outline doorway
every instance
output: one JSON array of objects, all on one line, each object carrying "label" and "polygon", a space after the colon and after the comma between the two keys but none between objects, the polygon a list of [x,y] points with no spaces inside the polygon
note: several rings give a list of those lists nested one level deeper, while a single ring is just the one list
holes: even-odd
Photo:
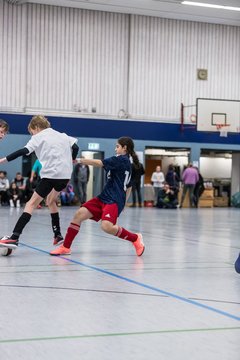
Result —
[{"label": "doorway", "polygon": [[168,169],[170,164],[174,165],[174,166],[179,178],[181,177],[181,174],[185,165],[189,164],[190,154],[190,149],[184,148],[160,148],[146,147],[145,152],[145,184],[151,184],[151,178],[152,174],[155,170],[157,165],[161,166],[161,169],[165,176],[166,176]]},{"label": "doorway", "polygon": [[[90,173],[89,180],[87,188],[87,200],[88,200],[98,195],[99,195],[103,188],[104,184],[104,172],[103,168],[97,167],[89,166]],[[86,150],[88,151],[81,151],[81,156],[90,159],[96,159],[103,160],[104,158],[104,152],[100,151],[92,151]]]}]

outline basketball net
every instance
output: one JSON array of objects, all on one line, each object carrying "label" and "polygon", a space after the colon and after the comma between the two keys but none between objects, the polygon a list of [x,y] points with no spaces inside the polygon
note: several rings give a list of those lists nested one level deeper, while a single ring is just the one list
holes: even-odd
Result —
[{"label": "basketball net", "polygon": [[220,137],[227,137],[228,135],[228,126],[230,125],[222,124],[217,124],[216,127],[217,129],[220,133]]}]

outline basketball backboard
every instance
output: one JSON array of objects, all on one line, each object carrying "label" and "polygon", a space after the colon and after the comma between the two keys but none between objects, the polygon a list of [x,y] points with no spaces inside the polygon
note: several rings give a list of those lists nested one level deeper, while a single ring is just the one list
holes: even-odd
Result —
[{"label": "basketball backboard", "polygon": [[197,98],[197,108],[196,112],[197,118],[197,131],[203,131],[214,132],[219,131],[223,129],[228,132],[236,133],[240,133],[240,101],[234,100],[224,100],[201,98]]}]

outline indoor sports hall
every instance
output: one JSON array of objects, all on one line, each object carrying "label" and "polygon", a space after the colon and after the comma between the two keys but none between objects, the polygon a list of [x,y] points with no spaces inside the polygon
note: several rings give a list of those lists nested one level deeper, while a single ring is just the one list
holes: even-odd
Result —
[{"label": "indoor sports hall", "polygon": [[[0,245],[0,360],[183,360],[240,360],[240,275],[234,266],[240,252],[240,66],[240,0],[202,0],[198,1],[162,0],[0,0],[0,237],[11,236],[16,223],[21,219],[19,227],[26,225],[19,239],[19,247],[8,256],[3,256],[4,248]],[[71,174],[70,184],[74,193],[71,202],[66,204],[57,199],[62,235],[66,234],[75,213],[83,201],[78,187],[85,180],[87,201],[100,194],[107,183],[106,172],[101,163],[115,156],[119,138],[125,137],[133,139],[135,151],[143,168],[138,184],[140,197],[131,195],[117,223],[132,234],[141,233],[146,248],[142,256],[137,256],[132,242],[102,232],[101,224],[90,220],[84,222],[71,248],[71,255],[49,256],[54,247],[50,208],[43,202],[34,212],[29,223],[27,186],[33,190],[31,176],[38,156],[35,152],[26,152],[27,145],[37,134],[28,125],[35,115],[50,123],[48,130],[58,131],[55,143],[65,132],[79,147],[76,161],[70,157],[66,167]],[[84,158],[99,163],[100,167],[89,166],[83,181],[75,170]],[[66,143],[54,153],[50,151],[42,159],[63,163],[59,156]],[[9,188],[21,180],[22,198],[17,202]],[[187,183],[184,172],[192,167],[198,178],[194,183]],[[169,188],[173,193],[173,208],[169,208],[170,197],[164,197]],[[11,161],[12,153],[22,154]],[[169,170],[175,182],[170,185]],[[153,177],[160,172],[162,181]],[[201,192],[197,187],[201,175]],[[8,124],[9,130],[4,129],[1,124]]]},{"label": "indoor sports hall", "polygon": [[[2,359],[64,359],[69,356],[73,359],[157,359],[184,359],[188,357],[198,360],[205,358],[215,360],[239,359],[240,304],[239,297],[239,275],[234,272],[233,263],[239,248],[239,209],[177,209],[173,217],[172,210],[161,210],[154,208],[127,208],[121,218],[121,224],[129,229],[142,232],[146,248],[142,257],[137,257],[131,243],[105,234],[99,231],[99,224],[90,221],[83,224],[81,230],[72,248],[72,256],[53,257],[48,254],[52,247],[52,233],[48,209],[38,210],[25,232],[18,249],[9,257],[1,259],[1,335],[0,346]],[[17,209],[1,208],[1,230],[4,234],[10,232],[19,214]],[[61,208],[62,227],[66,228],[72,216],[72,207]]]}]

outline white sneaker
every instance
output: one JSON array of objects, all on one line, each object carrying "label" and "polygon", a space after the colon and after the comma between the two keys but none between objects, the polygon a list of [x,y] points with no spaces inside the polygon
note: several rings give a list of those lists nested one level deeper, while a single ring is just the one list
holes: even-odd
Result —
[{"label": "white sneaker", "polygon": [[14,203],[13,200],[10,200],[10,207],[14,207]]},{"label": "white sneaker", "polygon": [[17,200],[16,205],[17,208],[20,208],[20,200]]}]

